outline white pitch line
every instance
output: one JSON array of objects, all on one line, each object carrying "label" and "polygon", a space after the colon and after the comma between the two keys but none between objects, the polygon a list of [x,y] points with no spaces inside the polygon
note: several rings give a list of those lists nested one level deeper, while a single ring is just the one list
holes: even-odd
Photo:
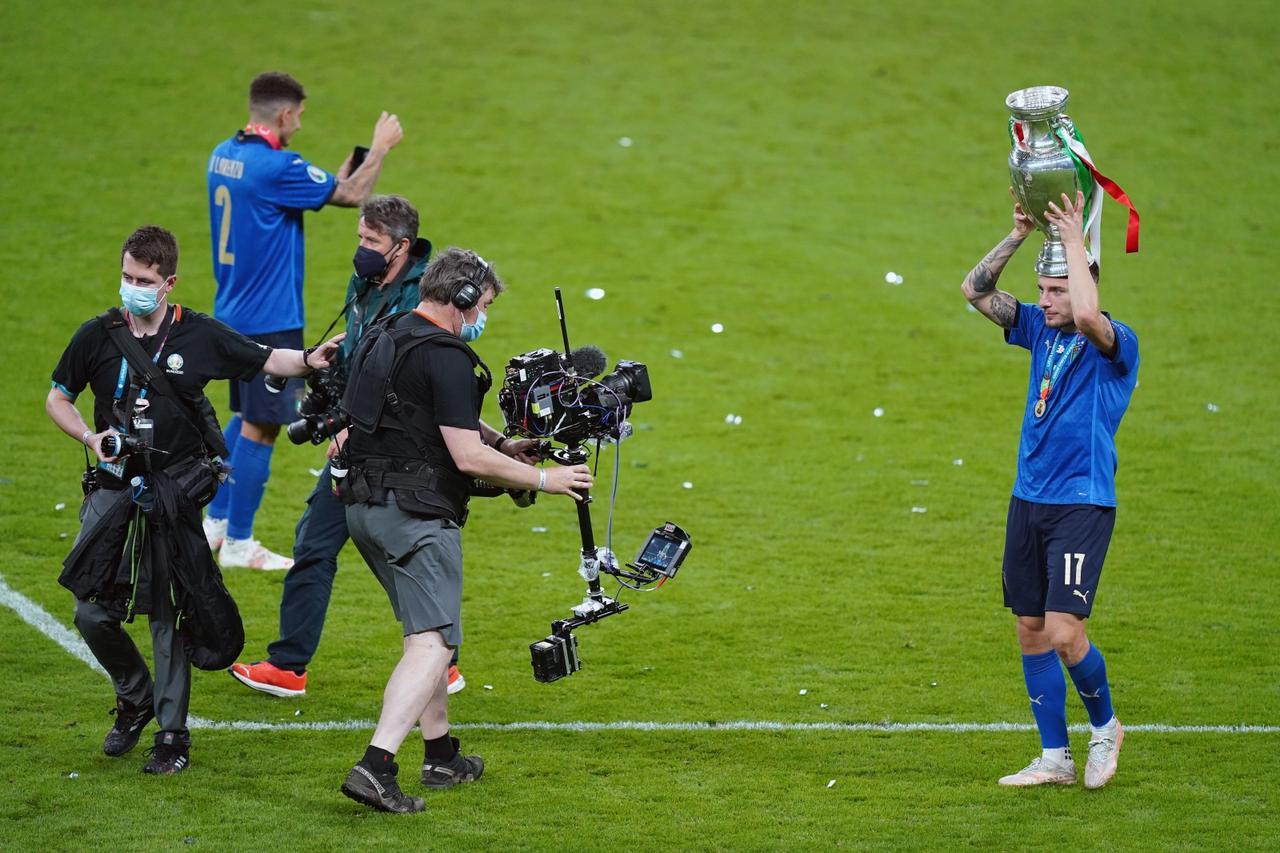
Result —
[{"label": "white pitch line", "polygon": [[[485,722],[451,724],[452,728],[472,730],[496,731],[609,732],[618,731],[707,732],[726,731],[882,733],[934,732],[943,733],[1024,732],[1035,731],[1034,724],[1001,722],[985,723],[910,723],[741,721],[703,722],[614,721],[604,722],[582,722],[521,721],[507,723]],[[198,725],[193,722],[191,728],[242,731],[348,731],[371,730],[376,726],[373,720],[355,720],[310,722],[214,721],[204,720]],[[1237,734],[1241,733],[1280,734],[1280,726],[1216,725],[1125,724],[1125,732]],[[1089,731],[1089,725],[1080,724],[1070,727],[1073,732],[1084,733]]]},{"label": "white pitch line", "polygon": [[[1022,732],[1035,731],[1033,724],[1001,722],[986,723],[802,722],[762,721],[682,722],[632,721],[589,722],[522,721],[506,723],[482,722],[453,724],[454,728],[471,730],[580,732],[641,731],[705,732],[726,731],[881,733],[937,732],[942,733]],[[64,626],[38,604],[9,586],[0,574],[0,603],[10,608],[25,622],[102,675],[106,674],[79,635]],[[370,720],[352,720],[307,722],[225,721],[209,720],[192,715],[187,720],[191,729],[242,731],[349,731],[372,730],[376,724]],[[1280,726],[1239,724],[1235,725],[1174,725],[1157,724],[1126,724],[1125,731],[1170,734],[1197,733],[1227,734],[1280,734]],[[1088,725],[1072,726],[1073,731],[1086,732]]]}]

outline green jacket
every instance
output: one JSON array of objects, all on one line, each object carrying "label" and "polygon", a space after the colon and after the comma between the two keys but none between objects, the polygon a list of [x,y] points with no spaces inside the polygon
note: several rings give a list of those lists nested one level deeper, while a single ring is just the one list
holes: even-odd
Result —
[{"label": "green jacket", "polygon": [[345,302],[347,306],[345,310],[347,336],[340,347],[337,360],[338,370],[345,375],[349,361],[363,333],[375,322],[392,314],[415,308],[420,303],[419,282],[428,264],[431,248],[430,240],[420,236],[410,250],[410,261],[395,280],[386,284],[380,289],[367,279],[353,274],[348,285]]}]

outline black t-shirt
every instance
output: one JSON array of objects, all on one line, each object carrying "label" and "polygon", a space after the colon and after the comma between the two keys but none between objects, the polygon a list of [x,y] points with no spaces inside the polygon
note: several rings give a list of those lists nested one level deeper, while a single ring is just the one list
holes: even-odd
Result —
[{"label": "black t-shirt", "polygon": [[[477,378],[468,354],[455,346],[428,342],[414,346],[391,382],[408,419],[417,411],[424,413],[412,421],[428,451],[427,461],[451,471],[458,471],[440,432],[439,426],[478,430],[482,396],[477,386]],[[421,459],[422,455],[414,440],[404,428],[380,428],[371,434],[352,429],[347,451],[349,461],[360,462],[369,458]],[[430,321],[415,312],[399,320],[395,328],[408,328],[432,325]],[[396,418],[387,405],[380,426],[407,427],[407,423]]]},{"label": "black t-shirt", "polygon": [[[205,314],[176,306],[170,309],[173,319],[167,332],[138,339],[145,353],[155,356],[159,347],[157,362],[174,388],[189,399],[198,399],[209,380],[234,378],[249,380],[260,371],[272,349],[252,341]],[[130,368],[119,391],[120,404],[116,400],[124,357],[96,317],[79,327],[52,374],[53,383],[74,398],[88,386],[94,395],[94,429],[97,433],[111,427],[126,433],[133,432],[131,420],[122,410],[130,392],[130,382],[138,382]],[[149,390],[143,398],[143,417],[153,420],[153,446],[167,453],[152,454],[152,467],[161,468],[188,460],[201,452],[201,437],[181,403]],[[124,480],[141,471],[141,460],[129,457],[121,476],[119,469],[114,472]]]}]

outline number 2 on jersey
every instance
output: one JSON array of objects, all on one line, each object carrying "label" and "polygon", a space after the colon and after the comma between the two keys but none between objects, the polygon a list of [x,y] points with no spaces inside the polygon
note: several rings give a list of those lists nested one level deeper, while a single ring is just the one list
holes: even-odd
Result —
[{"label": "number 2 on jersey", "polygon": [[235,265],[235,255],[227,250],[230,235],[232,208],[232,203],[229,188],[224,185],[220,185],[215,188],[214,198],[215,204],[223,209],[221,219],[218,252],[218,263],[224,265]]}]

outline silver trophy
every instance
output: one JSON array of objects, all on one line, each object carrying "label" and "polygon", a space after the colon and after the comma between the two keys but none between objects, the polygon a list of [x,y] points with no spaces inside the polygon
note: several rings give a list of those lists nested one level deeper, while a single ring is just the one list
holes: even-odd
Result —
[{"label": "silver trophy", "polygon": [[1074,125],[1065,113],[1069,93],[1064,87],[1038,86],[1012,92],[1005,100],[1011,114],[1010,131],[1012,147],[1008,160],[1013,189],[1024,211],[1047,237],[1034,265],[1038,274],[1053,277],[1065,277],[1068,271],[1065,251],[1057,228],[1046,220],[1044,214],[1050,201],[1062,206],[1061,196],[1065,193],[1074,203],[1077,191],[1083,191],[1087,202],[1092,199],[1093,177],[1072,156],[1064,138],[1076,137]]}]

